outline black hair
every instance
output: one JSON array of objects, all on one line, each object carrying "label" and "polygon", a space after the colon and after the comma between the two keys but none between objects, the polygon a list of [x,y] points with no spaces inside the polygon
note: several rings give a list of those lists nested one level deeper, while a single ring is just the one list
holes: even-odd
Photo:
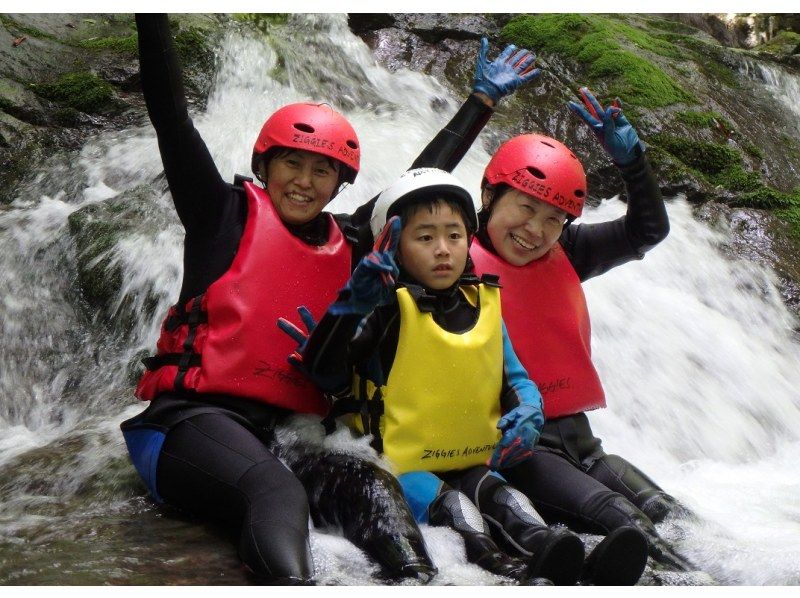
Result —
[{"label": "black hair", "polygon": [[[272,159],[281,158],[295,151],[302,151],[300,149],[281,146],[275,146],[262,153],[255,158],[255,164],[254,173],[257,179],[266,185],[267,181],[261,178],[259,171],[262,163],[268,166]],[[334,194],[334,197],[343,189],[343,184],[354,177],[354,170],[342,162],[333,158],[327,156],[323,156],[331,166],[338,170],[338,178]]]},{"label": "black hair", "polygon": [[392,215],[399,214],[404,229],[411,217],[426,207],[429,213],[434,214],[438,206],[445,205],[449,207],[460,216],[469,237],[476,232],[472,224],[473,219],[468,213],[462,202],[447,196],[438,191],[416,194],[413,199],[407,202],[403,202],[400,210],[392,212],[391,208],[387,214],[387,221]]},{"label": "black hair", "polygon": [[[491,214],[492,208],[512,187],[505,183],[499,183],[495,185],[489,185],[485,178],[481,186],[482,192],[487,191],[491,194],[491,198],[487,207],[484,207],[482,200],[481,205],[478,215],[480,225],[484,225],[488,223],[488,219]],[[565,219],[564,226],[568,226],[577,218],[567,212]]]}]

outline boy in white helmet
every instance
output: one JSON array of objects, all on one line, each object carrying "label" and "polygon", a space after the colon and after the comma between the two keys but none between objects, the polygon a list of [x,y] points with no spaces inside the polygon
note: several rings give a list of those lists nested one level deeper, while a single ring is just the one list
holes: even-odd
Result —
[{"label": "boy in white helmet", "polygon": [[[490,470],[513,465],[529,458],[544,421],[540,393],[516,358],[502,322],[497,278],[465,276],[470,239],[478,224],[472,196],[455,177],[435,168],[412,169],[379,196],[370,220],[376,247],[360,263],[297,357],[324,391],[334,395],[335,403],[327,422],[330,428],[336,416],[355,413],[352,424],[361,433],[373,435],[373,446],[392,463],[417,521],[454,528],[464,539],[468,559],[490,571],[522,582],[541,577],[569,586],[581,578],[584,552],[581,540],[565,529],[548,529],[527,499]],[[639,550],[641,557],[639,570],[622,572],[617,583],[635,583],[646,561],[646,540],[634,529],[629,538],[609,538],[619,551]],[[469,498],[456,489],[466,477],[475,491]],[[594,559],[592,567],[607,567],[610,561]],[[499,548],[495,541],[521,558],[511,558]],[[602,552],[612,558],[616,550],[604,548]],[[591,573],[584,572],[584,581],[591,582]]]}]

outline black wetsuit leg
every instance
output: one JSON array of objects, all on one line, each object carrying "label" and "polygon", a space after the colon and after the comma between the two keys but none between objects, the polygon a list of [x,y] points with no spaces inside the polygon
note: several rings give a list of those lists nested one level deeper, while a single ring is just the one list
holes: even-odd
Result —
[{"label": "black wetsuit leg", "polygon": [[671,514],[686,513],[686,509],[675,499],[658,486],[653,480],[632,464],[618,455],[604,454],[587,469],[586,473],[607,487],[623,495],[640,509],[655,523],[659,523]]},{"label": "black wetsuit leg", "polygon": [[605,454],[600,438],[594,437],[588,418],[584,412],[554,419],[545,424],[539,443],[540,448],[560,456],[611,490],[620,494],[642,511],[654,522],[661,522],[671,511],[684,511],[680,504],[640,470],[620,456]]},{"label": "black wetsuit leg", "polygon": [[435,575],[436,569],[429,556],[420,530],[405,501],[401,487],[395,477],[375,464],[352,454],[340,453],[313,453],[299,456],[295,454],[289,457],[290,466],[306,489],[315,525],[341,527],[345,538],[352,542],[382,566],[390,577],[415,577],[426,580]]},{"label": "black wetsuit leg", "polygon": [[246,566],[262,580],[277,583],[301,583],[310,580],[314,573],[309,540],[309,509],[303,486],[286,466],[281,463],[253,433],[241,424],[222,414],[211,413],[194,416],[179,423],[167,433],[158,463],[157,480],[159,493],[169,503],[194,515],[225,521],[240,532],[239,555]]},{"label": "black wetsuit leg", "polygon": [[552,452],[538,451],[533,457],[519,465],[502,472],[511,484],[529,497],[538,511],[549,523],[560,522],[577,531],[606,535],[611,531],[627,526],[635,527],[647,537],[649,554],[658,561],[678,570],[694,570],[693,566],[671,548],[658,534],[651,519],[623,495],[610,489],[578,468],[568,460]]}]

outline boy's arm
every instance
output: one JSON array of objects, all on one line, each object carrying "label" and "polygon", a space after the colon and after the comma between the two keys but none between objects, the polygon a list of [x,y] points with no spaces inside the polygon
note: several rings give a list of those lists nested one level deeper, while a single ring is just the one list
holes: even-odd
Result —
[{"label": "boy's arm", "polygon": [[222,200],[230,190],[220,175],[206,146],[195,127],[188,113],[180,66],[174,48],[168,19],[166,14],[136,14],[136,20],[142,89],[149,116],[156,132],[165,173],[177,212],[186,229],[194,228],[203,229],[218,221]]},{"label": "boy's arm", "polygon": [[337,393],[350,381],[351,367],[356,361],[354,350],[368,342],[371,329],[370,322],[377,317],[376,310],[379,306],[391,304],[395,299],[394,289],[399,271],[394,259],[401,229],[400,217],[393,216],[386,224],[381,234],[375,242],[371,253],[361,259],[344,288],[340,290],[337,300],[332,303],[319,323],[308,326],[310,334],[306,342],[287,329],[285,320],[279,319],[278,326],[288,334],[300,342],[300,348],[289,358],[304,369],[324,392]]},{"label": "boy's arm", "polygon": [[530,457],[544,424],[544,416],[541,393],[529,377],[513,349],[504,323],[502,324],[504,369],[503,384],[500,400],[503,414],[496,427],[502,431],[502,436],[488,464],[493,469],[503,469],[511,467]]}]

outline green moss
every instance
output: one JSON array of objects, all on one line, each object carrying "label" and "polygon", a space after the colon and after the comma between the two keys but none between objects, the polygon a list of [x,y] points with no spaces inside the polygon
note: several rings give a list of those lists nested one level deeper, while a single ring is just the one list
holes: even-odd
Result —
[{"label": "green moss", "polygon": [[95,50],[109,50],[122,53],[136,54],[138,51],[138,38],[136,33],[132,33],[131,35],[125,36],[85,39],[78,42],[79,47]]},{"label": "green moss", "polygon": [[677,158],[686,165],[696,169],[706,175],[718,175],[728,169],[741,164],[741,155],[739,151],[722,144],[694,141],[662,133],[649,136],[648,142],[659,146]]},{"label": "green moss", "polygon": [[56,36],[27,25],[20,23],[6,14],[0,13],[0,23],[8,30],[14,34],[27,36],[40,39],[46,39],[54,41],[61,41]]},{"label": "green moss", "polygon": [[181,30],[175,35],[175,49],[178,54],[184,61],[193,59],[207,52],[208,48],[205,34],[202,30],[196,27],[189,27],[189,28]]},{"label": "green moss", "polygon": [[729,87],[739,87],[739,83],[734,69],[726,65],[725,58],[725,50],[722,46],[689,36],[681,36],[672,40],[677,44],[679,44],[690,50],[693,60],[705,75]]},{"label": "green moss", "polygon": [[646,21],[649,27],[665,31],[673,34],[690,35],[694,35],[699,32],[697,29],[686,24],[665,19],[654,18]]},{"label": "green moss", "polygon": [[0,97],[0,110],[5,111],[3,112],[8,112],[14,108],[14,104],[7,99],[8,98]]},{"label": "green moss", "polygon": [[800,34],[792,31],[781,31],[767,42],[754,49],[773,54],[791,54],[796,47],[800,44]]},{"label": "green moss", "polygon": [[97,112],[110,104],[114,96],[113,88],[102,79],[89,72],[66,73],[53,83],[32,85],[35,92],[44,97],[80,111],[90,113]]},{"label": "green moss", "polygon": [[709,176],[710,182],[717,186],[721,186],[732,191],[743,192],[756,192],[764,187],[759,173],[745,170],[741,164],[734,164],[715,174]]},{"label": "green moss", "polygon": [[745,152],[751,156],[760,160],[764,160],[765,155],[762,149],[747,141],[743,141],[740,145],[741,145]]},{"label": "green moss", "polygon": [[788,223],[789,227],[790,233],[794,240],[800,242],[800,199],[794,206],[776,211],[775,215],[782,220]]},{"label": "green moss", "polygon": [[788,194],[762,184],[759,188],[746,193],[741,194],[736,200],[731,205],[770,210],[782,210],[800,206],[800,198],[797,190],[792,194]]},{"label": "green moss", "polygon": [[621,42],[659,55],[681,60],[684,56],[674,45],[638,30],[619,20],[598,15],[580,14],[542,14],[516,16],[501,31],[504,40],[539,51],[564,55],[586,65],[589,80],[609,79],[609,93],[623,98],[627,103],[649,108],[665,106],[681,102],[693,101],[693,97],[685,91],[660,68],[640,56],[639,52],[628,50]]},{"label": "green moss", "polygon": [[289,13],[234,13],[233,18],[237,21],[251,25],[262,32],[267,32],[271,27],[283,25],[288,21]]},{"label": "green moss", "polygon": [[707,128],[717,128],[721,126],[728,131],[734,130],[732,124],[720,114],[713,111],[706,112],[688,111],[683,111],[675,114],[676,120],[688,126],[696,129]]}]

